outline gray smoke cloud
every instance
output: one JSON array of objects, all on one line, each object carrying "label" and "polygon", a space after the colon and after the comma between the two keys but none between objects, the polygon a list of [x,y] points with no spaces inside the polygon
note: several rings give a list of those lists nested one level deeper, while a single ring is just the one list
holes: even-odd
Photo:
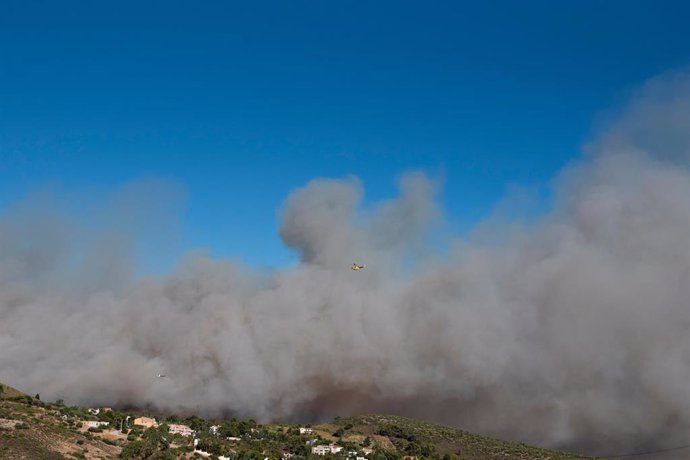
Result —
[{"label": "gray smoke cloud", "polygon": [[[87,244],[80,243],[84,233],[49,202],[30,200],[7,211],[0,221],[0,380],[51,399],[62,398],[71,403],[146,407],[163,411],[249,416],[264,420],[308,420],[366,412],[389,412],[416,416],[498,436],[584,452],[670,446],[687,442],[690,420],[690,78],[680,75],[651,80],[589,149],[589,153],[556,178],[554,206],[538,219],[496,227],[489,218],[470,239],[450,241],[451,253],[439,258],[428,237],[445,222],[436,198],[439,185],[420,172],[401,177],[398,197],[362,211],[363,186],[358,179],[318,179],[291,193],[281,211],[280,238],[301,256],[297,267],[267,273],[250,270],[240,264],[191,252],[168,277],[137,279],[128,261],[129,236],[139,225],[112,230],[120,216],[146,216],[135,199],[117,200],[103,232],[91,231]],[[363,273],[348,270],[354,261],[369,265]],[[157,372],[168,373],[169,379],[155,379]]]}]

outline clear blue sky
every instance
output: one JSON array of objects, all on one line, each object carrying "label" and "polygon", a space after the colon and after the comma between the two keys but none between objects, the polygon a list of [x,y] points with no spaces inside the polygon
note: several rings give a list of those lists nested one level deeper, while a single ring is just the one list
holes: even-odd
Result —
[{"label": "clear blue sky", "polygon": [[145,261],[146,266],[161,268],[185,249],[207,247],[214,256],[241,259],[252,265],[282,265],[292,260],[278,239],[276,211],[289,191],[316,177],[342,177],[353,173],[363,179],[369,203],[393,195],[395,177],[407,170],[420,168],[446,178],[441,200],[461,231],[487,214],[511,184],[542,188],[564,164],[576,157],[601,111],[621,103],[632,88],[655,74],[686,67],[690,60],[689,6],[679,1],[492,1],[488,2],[320,1],[181,2],[175,1],[4,1],[0,3],[0,209],[48,183],[69,191],[115,188],[131,180],[154,177],[174,181],[186,190],[181,242],[170,252]]}]

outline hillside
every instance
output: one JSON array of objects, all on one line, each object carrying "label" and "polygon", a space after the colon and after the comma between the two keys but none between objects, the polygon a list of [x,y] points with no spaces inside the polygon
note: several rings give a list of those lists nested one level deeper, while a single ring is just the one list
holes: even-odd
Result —
[{"label": "hillside", "polygon": [[27,395],[12,387],[11,386],[0,383],[0,399],[4,399],[20,397],[27,396]]},{"label": "hillside", "polygon": [[416,456],[444,455],[453,456],[466,460],[508,459],[512,460],[543,459],[557,460],[566,459],[591,458],[529,446],[525,444],[504,441],[448,427],[399,416],[381,415],[368,415],[346,418],[339,418],[331,424],[318,425],[313,428],[320,434],[342,431],[341,441],[361,442],[368,437],[373,445],[395,450]]},{"label": "hillside", "polygon": [[[4,385],[0,402],[0,459],[107,459],[122,458],[145,459],[211,458],[272,460],[285,459],[323,458],[311,453],[318,446],[323,449],[343,449],[328,455],[328,459],[363,457],[367,460],[400,460],[405,456],[443,460],[488,460],[492,459],[511,460],[558,460],[582,458],[577,456],[499,440],[447,427],[398,416],[372,415],[336,419],[332,422],[305,427],[287,424],[260,425],[252,420],[206,420],[194,416],[182,418],[171,415],[153,420],[155,427],[147,428],[133,423],[136,417],[146,415],[103,408],[98,411],[43,402]],[[193,430],[193,436],[171,433],[168,428],[174,424]],[[193,441],[196,437],[202,451],[196,450]]]},{"label": "hillside", "polygon": [[62,418],[59,410],[51,405],[46,405],[35,399],[14,391],[20,395],[8,396],[6,392],[4,397],[0,402],[0,459],[25,459],[104,458],[116,458],[120,451],[119,448],[95,438],[91,434],[69,426]]}]

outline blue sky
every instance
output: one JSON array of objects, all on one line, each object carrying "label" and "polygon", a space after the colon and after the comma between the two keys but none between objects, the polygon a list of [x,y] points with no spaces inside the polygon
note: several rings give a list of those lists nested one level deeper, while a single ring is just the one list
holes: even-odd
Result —
[{"label": "blue sky", "polygon": [[289,192],[316,177],[358,176],[363,180],[368,204],[395,195],[395,178],[410,169],[422,169],[444,180],[441,202],[460,234],[486,215],[513,184],[543,190],[559,169],[578,156],[602,112],[620,106],[635,87],[654,75],[686,67],[690,59],[689,7],[684,2],[562,1],[425,2],[384,1],[194,2],[92,2],[4,1],[0,3],[0,209],[47,185],[67,196],[98,196],[134,180],[166,180],[186,193],[178,241],[160,252],[146,254],[141,265],[155,271],[167,268],[184,250],[207,247],[213,256],[240,259],[251,265],[281,266],[294,260],[277,237],[277,210]]}]

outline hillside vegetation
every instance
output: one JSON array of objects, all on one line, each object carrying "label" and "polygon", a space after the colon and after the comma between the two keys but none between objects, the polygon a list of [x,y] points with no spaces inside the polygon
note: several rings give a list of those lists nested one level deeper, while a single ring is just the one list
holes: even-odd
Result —
[{"label": "hillside vegetation", "polygon": [[[0,459],[156,459],[203,458],[232,460],[339,459],[392,460],[428,458],[438,460],[525,460],[529,459],[556,460],[584,458],[573,455],[490,438],[447,427],[398,416],[372,415],[336,419],[332,422],[301,427],[289,424],[259,424],[252,420],[207,420],[195,416],[183,418],[171,415],[150,420],[156,424],[148,428],[134,423],[135,418],[146,414],[119,411],[106,408],[96,411],[85,408],[64,406],[63,402],[47,403],[4,385],[0,394]],[[170,433],[170,426],[177,426],[194,430],[191,436]],[[316,456],[311,450],[317,447],[334,450],[324,456]]]},{"label": "hillside vegetation", "polygon": [[0,459],[54,459],[75,458],[79,459],[88,458],[117,458],[120,451],[118,447],[111,445],[100,439],[96,438],[89,432],[81,430],[74,425],[70,426],[61,416],[59,409],[51,405],[46,405],[35,399],[17,392],[14,396],[5,397],[0,400]]},{"label": "hillside vegetation", "polygon": [[373,445],[394,449],[411,456],[426,457],[436,456],[448,458],[456,457],[464,460],[505,459],[539,459],[550,460],[591,458],[539,448],[520,443],[504,441],[471,433],[458,429],[430,423],[406,417],[385,415],[367,415],[347,418],[339,418],[332,424],[318,426],[343,434],[340,439],[357,441],[368,437]]}]

